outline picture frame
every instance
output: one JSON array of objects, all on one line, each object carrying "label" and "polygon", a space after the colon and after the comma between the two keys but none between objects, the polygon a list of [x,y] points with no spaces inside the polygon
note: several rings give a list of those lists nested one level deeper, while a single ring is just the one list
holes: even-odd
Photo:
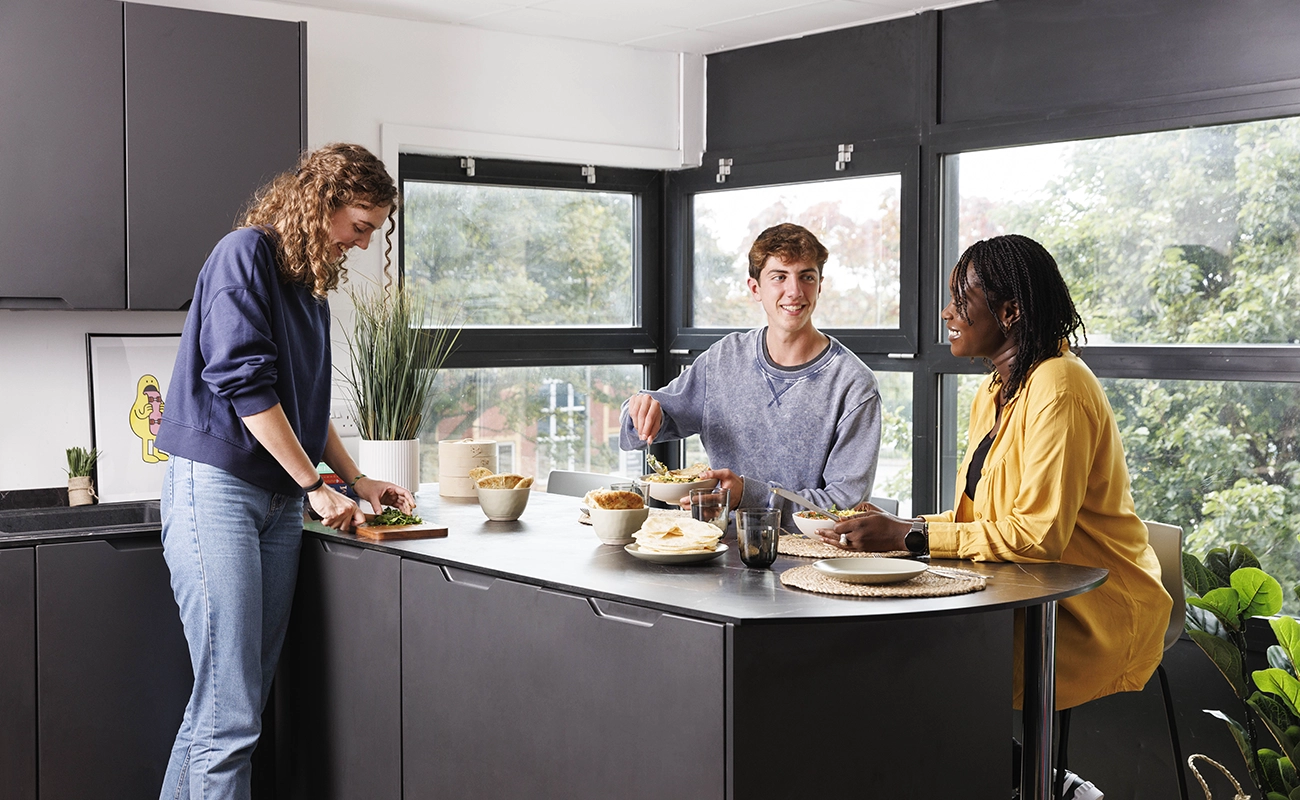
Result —
[{"label": "picture frame", "polygon": [[87,333],[87,356],[92,446],[100,451],[96,469],[96,492],[100,503],[160,499],[168,455],[154,447],[153,440],[156,435],[181,338],[180,334],[103,334]]}]

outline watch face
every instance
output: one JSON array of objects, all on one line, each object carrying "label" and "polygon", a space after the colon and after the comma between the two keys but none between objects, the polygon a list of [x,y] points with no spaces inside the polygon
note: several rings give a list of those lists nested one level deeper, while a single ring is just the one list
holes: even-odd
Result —
[{"label": "watch face", "polygon": [[923,553],[928,552],[928,543],[923,532],[919,530],[913,529],[905,536],[905,544],[910,553]]}]

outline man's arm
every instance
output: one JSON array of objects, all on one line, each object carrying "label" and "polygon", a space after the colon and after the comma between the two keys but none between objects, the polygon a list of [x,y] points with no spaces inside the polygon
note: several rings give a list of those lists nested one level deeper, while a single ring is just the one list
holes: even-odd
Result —
[{"label": "man's arm", "polygon": [[[707,352],[664,388],[657,390],[644,390],[622,404],[620,449],[627,451],[643,449],[653,441],[676,441],[701,432],[707,385]],[[650,403],[639,399],[644,397],[650,398],[658,403],[658,424],[649,440],[641,436],[647,429],[638,429],[635,413],[639,411],[643,422],[647,420]],[[641,408],[633,408],[633,401]]]}]

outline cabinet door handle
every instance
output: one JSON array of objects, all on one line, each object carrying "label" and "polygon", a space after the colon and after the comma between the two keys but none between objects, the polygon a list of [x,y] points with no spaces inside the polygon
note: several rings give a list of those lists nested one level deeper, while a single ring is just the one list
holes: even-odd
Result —
[{"label": "cabinet door handle", "polygon": [[453,567],[441,566],[440,568],[448,582],[482,590],[489,590],[496,581],[495,577]]},{"label": "cabinet door handle", "polygon": [[596,598],[588,598],[589,603],[597,616],[628,624],[652,628],[663,614],[659,611],[616,601]]},{"label": "cabinet door handle", "polygon": [[145,550],[163,550],[159,534],[147,534],[142,536],[115,537],[104,540],[115,550],[123,552]]},{"label": "cabinet door handle", "polygon": [[363,548],[330,542],[322,540],[318,540],[324,552],[337,556],[355,560],[361,558],[364,551]]}]

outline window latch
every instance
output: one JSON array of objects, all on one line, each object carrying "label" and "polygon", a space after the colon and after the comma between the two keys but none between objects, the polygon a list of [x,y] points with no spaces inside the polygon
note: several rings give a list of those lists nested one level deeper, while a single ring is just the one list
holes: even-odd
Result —
[{"label": "window latch", "polygon": [[835,166],[836,171],[844,171],[848,163],[852,161],[852,156],[854,144],[839,144]]},{"label": "window latch", "polygon": [[718,161],[718,171],[716,178],[716,183],[725,183],[727,176],[731,175],[731,170],[733,159],[729,158],[720,158]]},{"label": "window latch", "polygon": [[585,177],[588,184],[594,184],[596,181],[596,169],[594,165],[587,165],[582,167],[581,174]]},{"label": "window latch", "polygon": [[475,159],[471,157],[467,157],[460,160],[460,167],[465,170],[468,177],[472,177],[475,176]]}]

